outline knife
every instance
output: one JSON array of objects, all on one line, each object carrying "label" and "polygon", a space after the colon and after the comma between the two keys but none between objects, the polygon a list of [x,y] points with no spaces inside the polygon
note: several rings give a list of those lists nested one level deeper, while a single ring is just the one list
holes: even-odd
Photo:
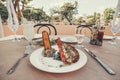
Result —
[{"label": "knife", "polygon": [[101,59],[96,56],[93,52],[89,50],[85,47],[82,45],[82,48],[93,58],[106,70],[109,74],[114,75],[117,73],[114,71],[109,67],[107,67],[109,66],[104,63],[103,62]]}]

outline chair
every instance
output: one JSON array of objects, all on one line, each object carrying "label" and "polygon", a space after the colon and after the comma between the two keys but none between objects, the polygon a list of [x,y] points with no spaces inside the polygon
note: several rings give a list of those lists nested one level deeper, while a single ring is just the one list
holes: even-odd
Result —
[{"label": "chair", "polygon": [[77,28],[76,33],[81,33],[83,29],[83,28],[87,28],[91,31],[92,31],[91,27],[93,27],[91,26],[95,24],[85,24],[83,25],[79,25],[75,28]]},{"label": "chair", "polygon": [[[48,32],[50,36],[51,35],[53,31],[55,36],[56,34],[57,36],[57,31],[55,27],[51,24],[43,24],[39,23],[39,24],[34,25],[34,28],[37,28],[37,34],[38,34],[43,31],[44,31],[44,30]],[[43,27],[44,29],[42,29]],[[45,28],[46,28],[47,29],[45,29]]]},{"label": "chair", "polygon": [[76,30],[76,34],[79,34],[77,33],[82,34],[82,32],[84,32],[86,36],[87,34],[90,38],[90,36],[92,33],[92,25],[95,25],[93,24],[82,24],[84,25],[80,25],[76,27],[77,29]]}]

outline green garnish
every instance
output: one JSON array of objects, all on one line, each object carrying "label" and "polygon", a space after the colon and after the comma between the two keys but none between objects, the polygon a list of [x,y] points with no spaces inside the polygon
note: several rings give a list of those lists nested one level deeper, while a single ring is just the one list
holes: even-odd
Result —
[{"label": "green garnish", "polygon": [[[50,41],[51,46],[52,45],[56,44],[55,39],[52,38]],[[43,45],[43,40],[39,40],[41,41],[37,41],[37,44]]]},{"label": "green garnish", "polygon": [[50,41],[51,45],[52,45],[56,44],[55,39],[52,38]]}]

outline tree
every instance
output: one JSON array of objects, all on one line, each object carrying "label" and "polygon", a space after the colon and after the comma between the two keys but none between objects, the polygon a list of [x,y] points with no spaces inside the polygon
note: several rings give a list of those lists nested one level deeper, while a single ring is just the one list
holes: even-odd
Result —
[{"label": "tree", "polygon": [[[21,18],[22,16],[21,11],[23,11],[25,6],[26,5],[31,1],[33,0],[12,0],[16,14],[18,18],[19,22],[21,22]],[[20,7],[21,5],[19,4],[22,4],[22,9],[20,11]],[[5,0],[2,0],[3,3]]]},{"label": "tree", "polygon": [[94,12],[94,14],[92,15],[88,15],[87,17],[87,21],[85,21],[89,24],[96,24],[96,22],[99,18],[100,21],[101,14],[99,13]]},{"label": "tree", "polygon": [[106,8],[104,11],[104,15],[103,13],[104,17],[105,20],[107,24],[109,22],[113,19],[113,14],[115,13],[114,9],[110,8]]},{"label": "tree", "polygon": [[53,21],[58,22],[60,22],[59,17],[59,15],[55,15],[54,17],[53,15]]},{"label": "tree", "polygon": [[0,14],[3,21],[4,22],[7,20],[8,16],[7,8],[4,6],[5,5],[0,2]]},{"label": "tree", "polygon": [[36,18],[35,19],[41,23],[43,21],[48,21],[50,17],[49,17],[43,9],[44,8],[34,8],[33,11],[32,15],[35,15],[36,13]]},{"label": "tree", "polygon": [[57,14],[56,13],[60,15],[62,20],[63,18],[67,20],[71,26],[72,22],[74,13],[75,14],[77,14],[77,4],[78,4],[75,0],[75,3],[73,4],[69,2],[65,3],[64,4],[64,5],[59,8],[55,8],[51,9],[51,13],[53,14]]},{"label": "tree", "polygon": [[50,17],[47,15],[43,9],[44,8],[36,8],[30,7],[26,7],[23,11],[23,16],[28,20],[33,20],[31,19],[39,21],[41,23],[43,21],[49,21]]},{"label": "tree", "polygon": [[95,17],[92,15],[88,15],[87,20],[86,22],[90,24],[94,24],[95,22]]},{"label": "tree", "polygon": [[29,7],[28,9],[24,9],[22,12],[24,17],[28,20],[31,20],[31,15]]},{"label": "tree", "polygon": [[[31,1],[33,0],[13,0],[13,4],[17,15],[18,17],[19,22],[21,22],[21,18],[22,16],[21,11],[23,11],[25,6],[26,5]],[[20,11],[20,2],[22,5],[22,9]]]}]

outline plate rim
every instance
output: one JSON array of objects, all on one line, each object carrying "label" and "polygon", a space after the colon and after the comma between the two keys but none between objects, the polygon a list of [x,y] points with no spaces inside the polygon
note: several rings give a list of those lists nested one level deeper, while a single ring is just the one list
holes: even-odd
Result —
[{"label": "plate rim", "polygon": [[[62,42],[69,43],[77,43],[77,41],[76,37],[74,36],[65,36],[67,37],[62,37],[60,38]],[[76,39],[76,41],[71,41],[73,42],[62,40],[66,38],[72,38]]]},{"label": "plate rim", "polygon": [[104,40],[112,40],[113,38],[113,36],[105,35],[103,37]]}]

